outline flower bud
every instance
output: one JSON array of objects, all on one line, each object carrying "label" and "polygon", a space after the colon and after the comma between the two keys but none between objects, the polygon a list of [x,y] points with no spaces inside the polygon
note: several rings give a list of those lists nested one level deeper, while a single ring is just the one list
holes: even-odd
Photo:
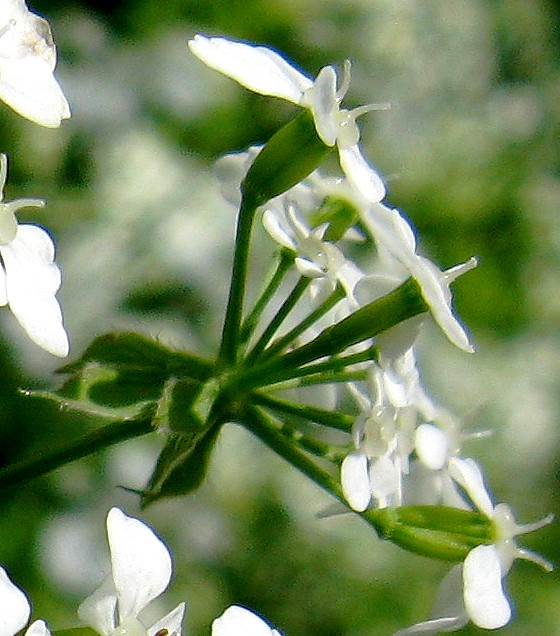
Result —
[{"label": "flower bud", "polygon": [[311,113],[306,109],[273,135],[252,164],[241,186],[244,207],[254,209],[286,191],[307,177],[333,149],[322,142],[317,133]]},{"label": "flower bud", "polygon": [[450,561],[462,561],[473,548],[481,544],[493,543],[494,537],[494,529],[491,520],[482,513],[444,506],[406,506],[397,508],[372,509],[362,514],[372,524],[380,535],[407,550],[427,557]]}]

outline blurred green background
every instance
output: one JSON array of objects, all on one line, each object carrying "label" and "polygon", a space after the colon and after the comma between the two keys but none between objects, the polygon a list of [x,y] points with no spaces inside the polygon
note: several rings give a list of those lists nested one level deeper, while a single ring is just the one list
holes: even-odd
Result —
[{"label": "blurred green background", "polygon": [[[50,20],[59,51],[58,75],[74,114],[58,131],[40,129],[1,106],[0,149],[9,155],[10,169],[6,198],[46,197],[47,210],[24,210],[19,220],[44,223],[56,238],[64,280],[60,295],[75,357],[95,335],[114,329],[136,329],[169,344],[212,355],[217,345],[228,280],[235,216],[222,199],[210,166],[219,155],[266,139],[295,111],[281,102],[252,95],[190,56],[186,40],[198,31],[272,45],[313,74],[326,64],[353,60],[353,82],[345,103],[391,102],[391,110],[369,114],[361,120],[362,140],[371,160],[389,180],[389,203],[403,209],[419,230],[423,250],[445,268],[478,254],[480,267],[455,285],[456,306],[473,336],[478,351],[472,357],[453,349],[435,328],[425,329],[418,347],[426,385],[434,397],[463,419],[465,432],[492,429],[494,437],[465,443],[465,452],[482,460],[497,500],[510,502],[521,522],[559,511],[560,333],[560,63],[560,4],[551,0],[129,0],[111,3],[38,0],[30,7]],[[142,516],[164,537],[175,557],[175,579],[170,591],[154,609],[155,615],[187,599],[186,634],[209,634],[211,621],[230,603],[246,604],[266,616],[288,636],[385,636],[428,615],[437,586],[448,566],[416,557],[378,541],[367,526],[351,515],[318,520],[330,499],[242,431],[231,425],[220,438],[206,485],[193,496],[157,503]],[[149,475],[162,439],[137,439],[0,494],[0,560],[33,601],[35,615],[47,618],[54,629],[76,626],[75,608],[106,572],[105,514],[113,504],[140,516],[136,497],[117,486],[141,487]],[[7,310],[1,312],[0,462],[6,464],[94,428],[98,423],[19,396],[17,387],[51,387],[57,362],[28,342]],[[507,581],[518,615],[501,633],[508,636],[560,635],[560,589],[558,572],[547,575],[531,564],[517,561]],[[560,531],[557,523],[522,541],[558,564],[560,557]],[[457,633],[471,635],[485,632],[469,626]]]}]

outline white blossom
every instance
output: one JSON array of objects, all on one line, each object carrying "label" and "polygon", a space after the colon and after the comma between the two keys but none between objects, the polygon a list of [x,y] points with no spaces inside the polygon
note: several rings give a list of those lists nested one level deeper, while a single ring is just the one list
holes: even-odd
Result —
[{"label": "white blossom", "polygon": [[361,219],[382,252],[392,257],[394,266],[401,268],[403,279],[411,275],[419,285],[422,295],[434,319],[452,343],[469,353],[474,350],[463,326],[454,315],[451,302],[452,298],[450,286],[458,277],[474,268],[477,263],[476,257],[442,272],[435,263],[417,253],[416,235],[410,225],[400,212],[381,203],[377,203],[361,209]]},{"label": "white blossom", "polygon": [[49,234],[39,226],[28,224],[18,224],[15,214],[19,209],[26,207],[44,207],[44,201],[33,199],[21,199],[10,202],[3,202],[3,192],[7,174],[7,158],[2,153],[0,161],[0,306],[8,304],[12,312],[31,340],[53,355],[64,357],[68,354],[68,338],[63,326],[60,306],[55,296],[61,284],[61,271],[54,262],[55,246]]},{"label": "white blossom", "polygon": [[281,636],[277,630],[272,628],[263,620],[248,609],[235,605],[229,607],[221,616],[213,621],[212,628],[212,636]]},{"label": "white blossom", "polygon": [[423,393],[420,388],[413,349],[409,350],[395,360],[383,359],[371,367],[367,393],[349,385],[360,406],[361,414],[357,417],[352,430],[355,449],[343,461],[341,467],[341,486],[347,501],[354,510],[363,511],[374,501],[379,508],[401,504],[403,499],[403,476],[409,472],[409,457],[414,449],[414,434],[419,418],[423,417]]},{"label": "white blossom", "polygon": [[333,243],[323,239],[329,224],[322,224],[312,229],[308,228],[297,212],[296,205],[285,204],[282,208],[269,206],[263,213],[263,224],[269,235],[281,245],[295,252],[294,266],[302,276],[313,279],[310,290],[312,299],[319,303],[326,299],[340,284],[349,303],[349,309],[356,309],[360,306],[354,297],[354,287],[364,274],[352,261],[346,258],[341,250]]},{"label": "white blossom", "polygon": [[[30,605],[26,596],[10,579],[4,569],[0,566],[0,636],[14,636],[27,624],[31,611]],[[25,632],[25,636],[50,636],[50,632],[45,622],[41,620],[38,620],[33,622]]]},{"label": "white blossom", "polygon": [[116,507],[109,511],[107,518],[107,530],[111,560],[111,571],[99,588],[79,606],[78,613],[80,619],[95,629],[103,636],[154,636],[163,629],[170,636],[178,636],[181,632],[181,627],[186,605],[182,602],[172,611],[149,628],[145,628],[139,619],[139,615],[150,602],[162,594],[167,588],[171,579],[172,569],[171,557],[164,543],[157,537],[153,531],[139,520],[129,517]]},{"label": "white blossom", "polygon": [[455,566],[443,580],[431,618],[398,632],[393,636],[406,636],[414,634],[433,634],[458,630],[470,621],[483,629],[495,629],[505,626],[511,618],[511,605],[504,589],[504,579],[516,558],[533,561],[549,572],[553,566],[539,555],[518,546],[515,537],[541,528],[552,522],[552,515],[531,524],[517,524],[510,507],[502,503],[494,506],[487,490],[478,464],[473,459],[452,458],[449,463],[450,474],[462,488],[475,508],[492,520],[496,537],[493,543],[479,545],[470,551],[463,564]]},{"label": "white blossom", "polygon": [[56,62],[56,52],[49,24],[42,18],[29,11],[24,0],[3,0],[0,4],[0,99],[25,118],[46,127],[58,127],[62,120],[70,117],[69,105],[53,75]]},{"label": "white blossom", "polygon": [[386,193],[385,185],[379,175],[364,157],[359,146],[360,134],[355,119],[362,114],[380,106],[368,105],[349,111],[339,107],[349,87],[350,62],[345,62],[341,88],[337,88],[337,74],[332,66],[325,66],[314,80],[301,72],[276,52],[268,48],[221,38],[196,35],[189,43],[190,50],[208,66],[230,77],[246,88],[260,94],[281,98],[310,110],[313,115],[317,132],[322,141],[329,146],[337,146],[341,166],[347,177],[364,197],[373,202],[382,200]]}]

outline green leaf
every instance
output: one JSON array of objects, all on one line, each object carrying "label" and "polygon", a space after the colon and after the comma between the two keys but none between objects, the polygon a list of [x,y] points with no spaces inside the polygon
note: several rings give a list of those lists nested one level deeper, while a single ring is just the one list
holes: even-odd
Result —
[{"label": "green leaf", "polygon": [[56,401],[66,407],[113,419],[133,416],[147,404],[159,400],[169,379],[187,378],[196,385],[209,378],[213,366],[205,360],[187,353],[173,351],[154,341],[134,333],[117,334],[106,334],[95,339],[78,360],[62,367],[58,372],[72,375],[57,392],[26,392],[31,395]]}]

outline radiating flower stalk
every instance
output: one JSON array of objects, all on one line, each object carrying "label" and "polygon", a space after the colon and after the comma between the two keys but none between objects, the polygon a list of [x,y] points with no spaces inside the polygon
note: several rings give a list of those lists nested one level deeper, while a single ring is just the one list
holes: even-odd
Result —
[{"label": "radiating flower stalk", "polygon": [[[203,482],[212,450],[222,427],[231,422],[241,425],[333,496],[341,508],[359,514],[381,537],[415,553],[457,564],[450,573],[460,593],[450,606],[436,607],[433,618],[398,633],[433,633],[456,630],[470,620],[484,628],[502,627],[512,614],[502,583],[515,558],[529,558],[549,569],[549,563],[517,547],[513,538],[551,521],[518,526],[507,507],[493,505],[476,461],[461,457],[462,434],[456,417],[432,401],[422,384],[416,362],[415,343],[424,322],[433,318],[449,341],[467,353],[474,351],[469,336],[453,310],[450,284],[477,265],[475,257],[444,271],[419,252],[415,231],[402,213],[388,204],[385,182],[362,152],[357,118],[386,106],[372,104],[349,111],[340,106],[350,82],[350,63],[344,63],[342,77],[329,65],[313,80],[269,48],[199,35],[189,42],[190,50],[204,63],[257,93],[287,100],[302,109],[263,146],[223,158],[217,167],[226,198],[239,206],[232,272],[220,347],[213,361],[176,351],[134,333],[107,334],[94,340],[79,359],[60,369],[70,378],[58,391],[33,394],[94,415],[106,424],[98,433],[0,471],[0,487],[43,472],[122,440],[155,431],[167,438],[147,487],[138,491],[144,506],[164,497],[188,494]],[[120,542],[124,525],[143,536],[145,526],[113,510],[107,519],[113,564],[112,579],[81,606],[80,616],[103,636],[132,631],[135,635],[178,634],[182,610],[147,630],[137,621],[140,610],[169,584],[170,566],[158,541],[150,539],[158,566],[145,577],[127,569],[136,560]],[[8,293],[7,302],[32,339],[58,356],[68,351],[55,294],[60,282],[51,249],[41,265],[52,269],[44,301],[50,312],[49,342],[41,341],[26,311],[20,311],[18,297]],[[256,222],[261,222],[275,245],[270,274],[252,306],[247,306],[246,291],[251,282],[251,238]],[[244,608],[231,608],[214,623],[213,634],[278,634]],[[0,233],[8,292],[14,276],[8,255],[25,226],[17,226],[13,211],[39,202],[26,200],[2,205],[7,219]],[[333,176],[322,173],[322,161],[336,148],[342,173]],[[293,397],[299,387],[314,387],[316,402],[304,404]],[[145,580],[138,589],[128,588],[131,580]]]}]

